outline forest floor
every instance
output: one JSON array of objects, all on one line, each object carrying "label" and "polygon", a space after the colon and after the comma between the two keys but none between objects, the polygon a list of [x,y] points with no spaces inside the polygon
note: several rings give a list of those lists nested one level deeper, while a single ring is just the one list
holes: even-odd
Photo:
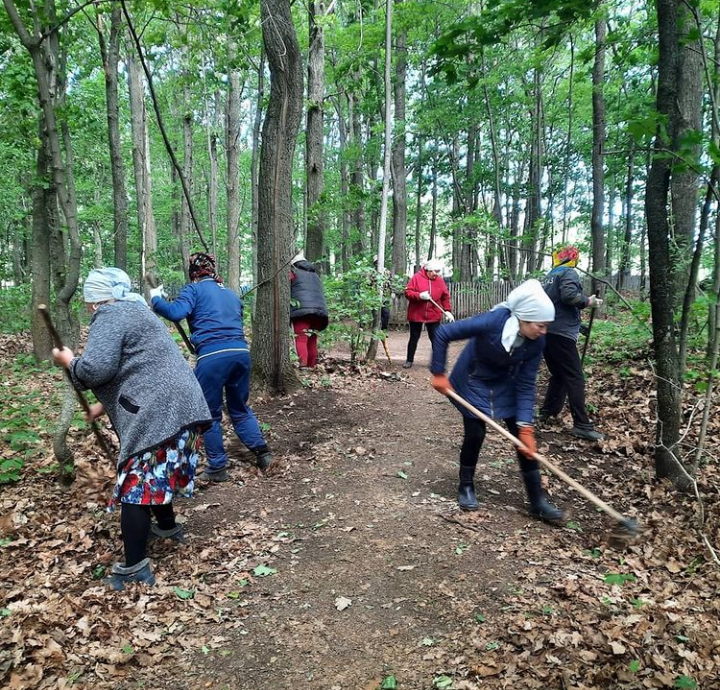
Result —
[{"label": "forest floor", "polygon": [[[429,346],[424,334],[414,368],[402,370],[407,334],[392,331],[388,343],[393,361],[354,366],[340,350],[322,362],[293,395],[253,402],[278,461],[265,477],[258,472],[235,440],[227,439],[232,459],[231,482],[201,486],[192,500],[176,502],[189,537],[185,545],[151,543],[150,552],[158,585],[109,593],[99,579],[120,554],[119,519],[102,511],[113,476],[108,462],[98,457],[91,435],[79,424],[72,433],[79,479],[67,489],[58,485],[51,446],[52,408],[40,420],[40,451],[19,482],[0,487],[0,686],[8,688],[57,688],[285,690],[465,689],[720,688],[719,571],[694,528],[697,502],[652,479],[652,380],[645,368],[631,366],[629,375],[590,362],[588,395],[607,440],[599,445],[578,441],[568,434],[569,416],[538,433],[540,452],[622,513],[639,518],[644,532],[632,545],[607,543],[614,522],[558,479],[547,478],[552,501],[568,510],[568,525],[558,528],[530,519],[512,448],[499,434],[489,431],[476,477],[481,510],[463,514],[456,505],[458,455],[462,432],[461,414],[429,386]],[[0,342],[0,374],[6,388],[4,405],[23,404],[13,386],[18,381],[49,409],[57,392],[58,373],[22,377],[14,342]],[[699,476],[710,544],[720,544],[717,465],[708,465]]]}]

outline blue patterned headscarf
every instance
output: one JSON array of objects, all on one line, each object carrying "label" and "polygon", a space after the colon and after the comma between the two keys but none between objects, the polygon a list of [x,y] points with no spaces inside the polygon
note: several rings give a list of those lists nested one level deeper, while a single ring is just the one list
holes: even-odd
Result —
[{"label": "blue patterned headscarf", "polygon": [[84,301],[92,304],[105,302],[110,300],[123,301],[135,301],[147,304],[143,296],[137,293],[132,292],[130,278],[122,269],[112,268],[94,269],[89,273],[84,283],[83,292]]}]

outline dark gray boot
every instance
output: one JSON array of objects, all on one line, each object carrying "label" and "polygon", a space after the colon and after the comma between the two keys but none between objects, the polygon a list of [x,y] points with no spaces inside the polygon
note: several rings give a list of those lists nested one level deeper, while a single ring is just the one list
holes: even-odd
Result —
[{"label": "dark gray boot", "polygon": [[551,524],[561,524],[564,520],[564,515],[563,511],[554,506],[548,501],[541,483],[541,476],[539,470],[533,470],[522,473],[528,496],[531,505],[529,513],[533,517],[542,520]]},{"label": "dark gray boot", "polygon": [[459,474],[460,480],[458,491],[458,504],[462,511],[478,511],[478,503],[475,493],[474,482],[475,466],[467,466],[461,465]]},{"label": "dark gray boot", "polygon": [[151,570],[149,557],[130,567],[118,564],[113,564],[112,573],[105,581],[113,590],[120,591],[124,590],[125,585],[133,582],[137,582],[149,585],[155,585],[155,578]]}]

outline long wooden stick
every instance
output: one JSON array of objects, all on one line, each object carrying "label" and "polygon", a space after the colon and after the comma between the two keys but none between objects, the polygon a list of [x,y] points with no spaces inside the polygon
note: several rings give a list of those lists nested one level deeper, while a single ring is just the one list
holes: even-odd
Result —
[{"label": "long wooden stick", "polygon": [[[539,463],[598,507],[617,521],[624,524],[632,523],[633,521],[627,518],[603,501],[540,454],[536,452],[531,455]],[[464,399],[453,390],[447,390],[446,395],[451,398],[471,412],[477,417],[497,431],[519,448],[528,450],[522,442],[508,431]]]},{"label": "long wooden stick", "polygon": [[383,338],[382,341],[383,346],[385,351],[385,353],[389,362],[392,363],[391,357],[389,352],[388,347],[386,340],[386,338]]},{"label": "long wooden stick", "polygon": [[[64,345],[60,335],[53,323],[47,308],[45,304],[40,304],[37,308],[42,317],[54,344],[56,348],[63,349]],[[114,456],[98,426],[94,420],[90,420],[89,423],[101,449],[109,459],[114,460]],[[90,407],[85,397],[75,384],[68,370],[64,368],[65,375],[70,385],[74,391],[84,413],[89,417],[91,413]]]}]

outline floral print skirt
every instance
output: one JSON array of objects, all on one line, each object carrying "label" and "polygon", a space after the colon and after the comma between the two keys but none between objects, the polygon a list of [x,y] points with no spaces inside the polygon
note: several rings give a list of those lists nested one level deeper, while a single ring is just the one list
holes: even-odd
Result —
[{"label": "floral print skirt", "polygon": [[108,509],[111,513],[119,503],[143,505],[160,505],[170,503],[175,495],[190,497],[194,489],[195,475],[202,436],[200,428],[182,430],[175,438],[156,448],[128,458],[120,468]]}]

